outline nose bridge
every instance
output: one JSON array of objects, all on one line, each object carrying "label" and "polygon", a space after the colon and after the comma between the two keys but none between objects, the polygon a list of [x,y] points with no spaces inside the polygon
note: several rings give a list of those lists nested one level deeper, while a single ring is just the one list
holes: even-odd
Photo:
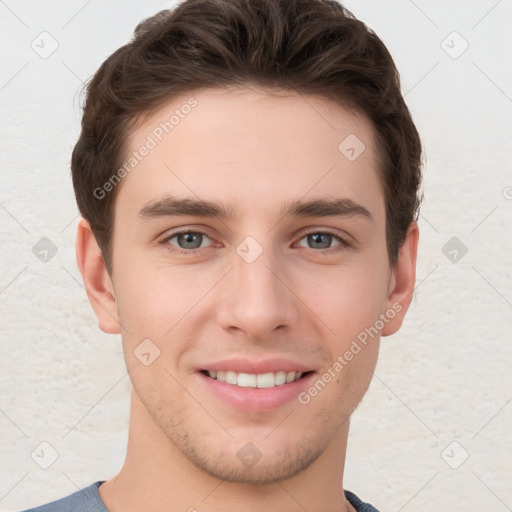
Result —
[{"label": "nose bridge", "polygon": [[279,326],[289,326],[298,320],[297,305],[293,295],[284,283],[286,279],[284,275],[280,276],[282,267],[277,260],[277,255],[269,248],[264,249],[254,238],[248,237],[236,249],[236,253],[233,258],[233,269],[230,273],[229,284],[229,297],[223,307],[221,315],[221,322],[225,328],[234,327],[244,331],[249,336],[254,339],[263,338]]}]

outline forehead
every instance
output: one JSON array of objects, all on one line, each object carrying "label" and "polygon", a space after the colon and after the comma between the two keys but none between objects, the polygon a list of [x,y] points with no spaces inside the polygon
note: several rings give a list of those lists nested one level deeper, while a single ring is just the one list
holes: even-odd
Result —
[{"label": "forehead", "polygon": [[136,159],[135,164],[123,180],[118,199],[120,206],[141,207],[156,196],[167,194],[213,200],[228,200],[234,206],[263,210],[269,207],[271,201],[281,199],[286,203],[308,195],[321,196],[343,195],[359,202],[371,203],[377,208],[383,204],[378,177],[377,158],[372,126],[364,116],[323,98],[289,91],[233,88],[195,91],[175,98],[137,127],[128,138],[126,159]]}]

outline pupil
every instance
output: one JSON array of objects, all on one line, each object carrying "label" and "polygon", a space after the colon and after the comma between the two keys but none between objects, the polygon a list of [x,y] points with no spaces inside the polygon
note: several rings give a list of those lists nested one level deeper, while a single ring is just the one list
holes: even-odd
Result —
[{"label": "pupil", "polygon": [[[315,243],[320,243],[322,249],[327,248],[329,248],[331,239],[331,235],[324,233],[317,233],[319,234],[310,235],[311,240]],[[324,239],[323,243],[322,244],[322,239]]]},{"label": "pupil", "polygon": [[[194,241],[195,241],[197,246],[197,240],[201,235],[198,233],[186,233],[181,235],[180,236],[181,242],[182,240],[185,244],[186,245],[190,244],[194,245]],[[183,248],[198,248],[196,247],[189,247],[187,246]]]}]

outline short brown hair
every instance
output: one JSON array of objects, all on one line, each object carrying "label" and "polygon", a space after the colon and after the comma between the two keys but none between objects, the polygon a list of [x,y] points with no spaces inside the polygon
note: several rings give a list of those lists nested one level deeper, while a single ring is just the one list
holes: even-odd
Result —
[{"label": "short brown hair", "polygon": [[186,0],[172,10],[164,10],[143,21],[136,27],[132,40],[108,57],[87,85],[81,134],[73,151],[71,164],[74,189],[80,214],[90,222],[108,271],[112,271],[112,242],[115,198],[120,186],[115,187],[100,199],[94,191],[103,186],[122,164],[126,151],[126,140],[135,123],[179,95],[200,88],[252,85],[318,95],[353,108],[367,116],[373,124],[378,147],[386,209],[386,230],[388,258],[394,264],[410,223],[417,218],[420,200],[419,187],[421,180],[421,145],[419,136],[401,93],[399,76],[390,53],[376,34],[335,0]]}]

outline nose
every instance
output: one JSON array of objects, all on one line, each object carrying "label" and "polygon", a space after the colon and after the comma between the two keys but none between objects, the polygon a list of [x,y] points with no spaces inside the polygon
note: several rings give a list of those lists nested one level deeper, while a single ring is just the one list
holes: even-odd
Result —
[{"label": "nose", "polygon": [[296,326],[300,318],[299,306],[300,302],[291,285],[288,281],[285,268],[270,251],[264,251],[255,261],[249,262],[235,253],[233,260],[233,268],[226,277],[225,288],[225,297],[220,306],[219,319],[222,329],[234,331],[242,331],[250,339],[254,341],[261,341],[267,339],[278,329],[283,329]]}]

